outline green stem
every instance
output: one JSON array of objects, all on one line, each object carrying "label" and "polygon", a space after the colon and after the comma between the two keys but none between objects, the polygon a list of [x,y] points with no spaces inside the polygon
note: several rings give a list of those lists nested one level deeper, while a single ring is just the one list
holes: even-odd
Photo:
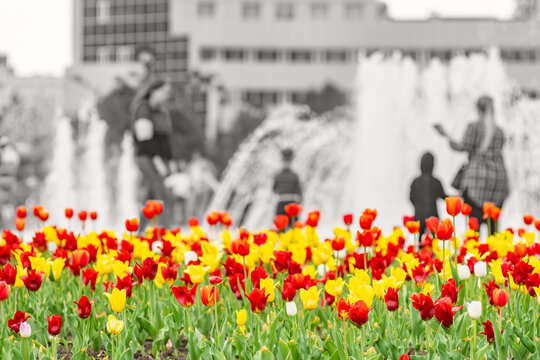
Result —
[{"label": "green stem", "polygon": [[346,339],[347,325],[347,319],[343,319],[343,345],[346,357],[348,360],[348,352]]},{"label": "green stem", "polygon": [[476,319],[473,320],[474,326],[473,342],[472,353],[472,360],[476,360],[476,356],[477,332],[477,323]]},{"label": "green stem", "polygon": [[446,241],[442,240],[443,244],[443,256],[442,260],[443,266],[443,284],[446,283],[446,279],[445,268],[446,270],[445,261],[445,245]]},{"label": "green stem", "polygon": [[366,327],[362,326],[361,331],[361,336],[360,353],[360,359],[363,360],[364,358],[365,350],[364,352],[365,342],[365,328]]},{"label": "green stem", "polygon": [[30,359],[28,357],[28,343],[27,338],[23,338],[24,346],[24,359],[26,360]]},{"label": "green stem", "polygon": [[453,220],[454,236],[454,261],[456,268],[457,266],[457,254],[458,250],[457,245],[457,233],[455,225],[455,216],[453,216]]}]

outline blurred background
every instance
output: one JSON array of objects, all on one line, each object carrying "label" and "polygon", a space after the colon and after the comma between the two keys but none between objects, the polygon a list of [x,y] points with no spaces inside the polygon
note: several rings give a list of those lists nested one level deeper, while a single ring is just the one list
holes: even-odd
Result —
[{"label": "blurred background", "polygon": [[295,155],[291,165],[301,182],[304,211],[322,210],[322,225],[334,223],[346,212],[360,213],[366,207],[379,208],[382,226],[400,225],[402,216],[412,213],[408,186],[418,173],[421,154],[429,149],[436,156],[435,173],[449,194],[457,193],[449,185],[466,156],[452,151],[432,127],[441,123],[454,138],[461,138],[467,123],[475,119],[475,100],[486,93],[495,99],[498,123],[506,135],[505,159],[512,192],[502,213],[508,223],[526,213],[540,213],[540,3],[533,0],[109,0],[0,1],[0,199],[2,226],[12,226],[15,206],[43,204],[59,222],[65,207],[98,211],[103,225],[114,226],[129,216],[137,216],[142,199],[131,131],[131,103],[141,84],[151,77],[165,77],[173,86],[167,107],[173,124],[172,153],[183,175],[171,180],[175,223],[184,225],[189,217],[203,218],[207,209],[229,211],[235,224],[255,228],[271,226],[277,197],[272,188],[273,178],[281,167],[281,150],[291,148]]}]

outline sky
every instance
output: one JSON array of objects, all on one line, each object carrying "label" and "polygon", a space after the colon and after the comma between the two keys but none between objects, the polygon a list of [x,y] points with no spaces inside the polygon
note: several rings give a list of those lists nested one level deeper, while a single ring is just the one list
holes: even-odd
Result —
[{"label": "sky", "polygon": [[[72,0],[0,0],[0,53],[6,53],[17,74],[25,76],[36,75],[62,75],[66,67],[72,63]],[[512,14],[515,4],[515,0],[381,0],[388,3],[390,15],[396,18],[422,18],[434,13],[444,16],[465,17],[489,17],[505,18]]]}]

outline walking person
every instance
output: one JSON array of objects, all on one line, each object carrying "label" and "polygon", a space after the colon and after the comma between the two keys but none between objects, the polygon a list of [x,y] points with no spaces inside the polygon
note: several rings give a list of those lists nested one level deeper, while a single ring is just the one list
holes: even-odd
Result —
[{"label": "walking person", "polygon": [[[164,179],[175,171],[175,164],[172,158],[171,138],[172,132],[172,125],[169,113],[165,106],[170,97],[171,87],[169,83],[163,80],[154,80],[141,90],[134,100],[132,107],[132,124],[136,153],[136,162],[142,175],[143,181],[148,190],[143,200],[158,200],[163,202],[164,210],[159,223],[165,226],[170,226],[171,206],[172,197],[164,184]],[[141,216],[141,230],[145,229],[146,219]]]},{"label": "walking person", "polygon": [[[480,224],[484,222],[483,213],[483,203],[491,202],[501,209],[509,193],[508,178],[502,154],[505,139],[503,131],[495,122],[495,112],[492,98],[488,96],[481,96],[476,104],[478,119],[468,125],[461,142],[453,141],[440,125],[436,126],[439,133],[448,139],[450,146],[453,150],[467,152],[469,160],[468,164],[464,165],[454,180],[453,185],[461,191],[464,202],[472,207],[471,217],[475,217]],[[496,230],[492,228],[491,233]]]},{"label": "walking person", "polygon": [[291,168],[291,164],[294,157],[294,153],[292,149],[287,148],[287,149],[282,150],[282,168],[280,172],[275,175],[274,180],[273,191],[278,197],[278,202],[276,210],[276,215],[286,215],[285,207],[290,204],[293,203],[301,204],[302,200],[302,192],[299,177]]}]

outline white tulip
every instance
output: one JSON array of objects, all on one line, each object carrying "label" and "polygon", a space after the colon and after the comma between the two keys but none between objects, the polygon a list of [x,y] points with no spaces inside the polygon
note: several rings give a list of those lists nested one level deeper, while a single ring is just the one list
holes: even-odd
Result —
[{"label": "white tulip", "polygon": [[297,313],[297,307],[295,302],[293,301],[286,303],[286,312],[288,316],[295,316]]},{"label": "white tulip", "polygon": [[20,325],[20,327],[19,332],[21,337],[26,338],[30,337],[32,332],[31,326],[26,322],[22,322]]},{"label": "white tulip", "polygon": [[482,315],[482,303],[479,301],[472,301],[466,303],[466,307],[468,312],[468,314],[471,318],[476,320],[477,319]]},{"label": "white tulip", "polygon": [[327,267],[325,264],[321,264],[317,266],[318,275],[320,278],[324,278],[328,269],[328,265]]},{"label": "white tulip", "polygon": [[186,266],[192,261],[197,261],[198,259],[198,258],[197,254],[193,251],[186,251],[184,255],[184,262]]},{"label": "white tulip", "polygon": [[161,251],[163,244],[163,242],[161,241],[156,241],[152,243],[152,251],[157,254],[160,255],[161,255]]},{"label": "white tulip", "polygon": [[471,273],[469,267],[466,265],[458,265],[458,271],[459,279],[462,280],[466,280],[470,278]]},{"label": "white tulip", "polygon": [[483,261],[478,261],[474,266],[474,270],[475,276],[479,277],[483,277],[487,275],[487,267],[485,262]]}]

